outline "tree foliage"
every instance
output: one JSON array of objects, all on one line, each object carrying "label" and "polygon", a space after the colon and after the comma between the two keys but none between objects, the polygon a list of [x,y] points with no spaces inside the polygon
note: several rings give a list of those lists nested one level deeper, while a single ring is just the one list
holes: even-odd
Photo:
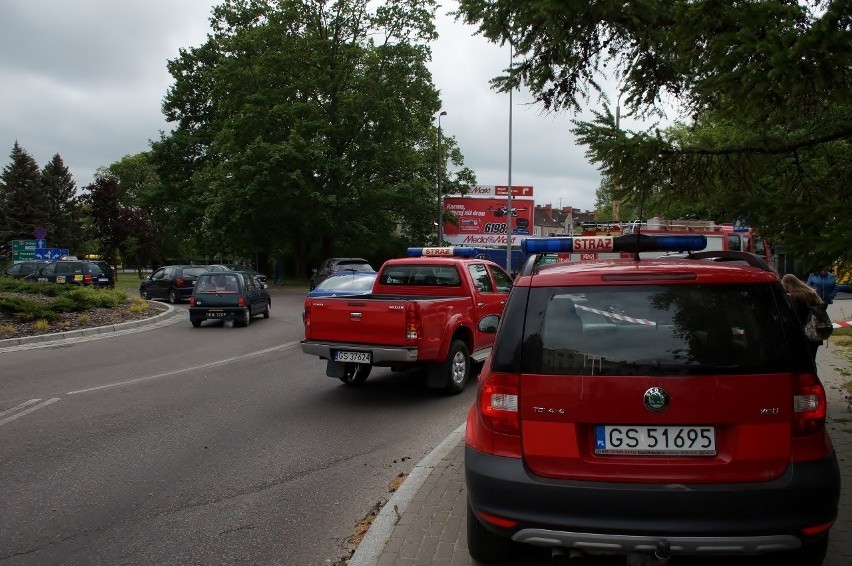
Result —
[{"label": "tree foliage", "polygon": [[42,190],[47,199],[48,218],[46,226],[47,230],[49,247],[54,248],[66,248],[70,250],[81,250],[84,242],[83,224],[81,220],[76,185],[70,172],[59,154],[55,154],[51,160],[44,167],[41,172]]},{"label": "tree foliage", "polygon": [[[713,0],[563,2],[559,1],[460,0],[457,17],[479,26],[479,32],[495,42],[511,42],[520,60],[492,84],[503,90],[525,83],[539,103],[549,110],[577,110],[596,95],[605,101],[591,122],[575,121],[575,134],[604,174],[619,181],[617,197],[680,212],[708,213],[725,222],[744,214],[763,235],[778,240],[791,252],[818,266],[852,254],[846,244],[852,235],[852,209],[846,205],[845,181],[852,171],[852,113],[850,75],[852,68],[852,4],[847,0],[764,0],[757,2],[720,2]],[[681,117],[673,127],[636,132],[619,131],[607,103],[604,82],[610,74],[619,82],[619,94],[634,116],[647,118],[674,109]]]},{"label": "tree foliage", "polygon": [[47,225],[49,218],[47,199],[41,181],[41,175],[37,162],[15,141],[10,156],[11,162],[3,168],[0,178],[0,245],[4,251],[8,250],[12,239],[33,239],[34,227]]},{"label": "tree foliage", "polygon": [[[422,241],[433,228],[431,211],[436,209],[436,161],[434,117],[441,104],[427,67],[431,55],[427,43],[435,38],[433,1],[393,0],[377,4],[363,0],[228,0],[215,8],[211,20],[213,32],[202,46],[183,51],[168,67],[175,81],[164,101],[164,113],[176,128],[153,145],[153,153],[163,184],[162,199],[173,204],[182,224],[205,253],[265,255],[287,253],[293,258],[297,275],[304,275],[309,260],[351,251],[374,257],[393,253],[408,241]],[[461,166],[461,155],[450,138],[443,141],[445,159]],[[449,184],[473,182],[472,172],[465,169],[449,177]]]}]

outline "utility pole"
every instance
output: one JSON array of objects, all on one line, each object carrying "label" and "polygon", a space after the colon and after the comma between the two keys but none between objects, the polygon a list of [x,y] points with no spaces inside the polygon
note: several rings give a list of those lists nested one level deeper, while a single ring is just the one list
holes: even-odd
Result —
[{"label": "utility pole", "polygon": [[443,218],[442,195],[442,178],[443,164],[441,146],[441,140],[442,136],[441,129],[441,117],[447,115],[447,111],[441,111],[438,116],[437,145],[437,207],[438,211],[437,222],[437,245],[441,247],[443,240]]},{"label": "utility pole", "polygon": [[[510,275],[512,272],[512,218],[513,214],[512,203],[512,93],[513,89],[510,89],[509,96],[509,126],[508,157],[508,190],[506,220],[507,251],[506,268]],[[513,45],[509,41],[510,49],[510,72],[513,65]]]}]

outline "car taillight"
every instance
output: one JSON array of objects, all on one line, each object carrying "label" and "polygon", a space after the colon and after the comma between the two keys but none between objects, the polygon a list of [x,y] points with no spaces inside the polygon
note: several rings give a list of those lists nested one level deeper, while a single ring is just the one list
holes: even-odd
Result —
[{"label": "car taillight", "polygon": [[189,305],[192,306],[196,306],[196,298],[195,296],[191,296],[189,300]]},{"label": "car taillight", "polygon": [[245,307],[245,297],[241,296],[238,299],[238,306],[241,307]]},{"label": "car taillight", "polygon": [[416,310],[416,304],[413,302],[408,302],[406,306],[406,339],[411,340],[417,340],[422,334],[422,323],[418,313]]},{"label": "car taillight", "polygon": [[305,334],[305,339],[311,339],[311,304],[310,300],[306,300],[304,304],[303,317],[304,330]]},{"label": "car taillight", "polygon": [[824,389],[817,376],[811,373],[794,374],[793,393],[793,436],[805,436],[814,434],[824,429],[826,416],[826,398]]},{"label": "car taillight", "polygon": [[520,433],[520,420],[518,410],[519,376],[515,374],[495,373],[483,373],[483,380],[480,385],[478,396],[478,400],[483,422],[490,429],[500,433],[516,435]]},{"label": "car taillight", "polygon": [[825,458],[833,452],[833,447],[830,437],[825,429],[826,409],[827,402],[824,388],[816,374],[812,373],[793,374],[793,411],[791,431],[792,435],[791,456],[793,461],[811,461]]},{"label": "car taillight", "polygon": [[184,278],[177,278],[176,281],[176,286],[181,287],[182,287],[185,285],[186,281]]},{"label": "car taillight", "polygon": [[92,276],[89,274],[85,274],[83,277],[83,281],[84,285],[91,285],[93,280]]},{"label": "car taillight", "polygon": [[465,443],[472,448],[484,453],[507,457],[522,458],[520,417],[518,405],[520,376],[516,374],[491,372],[489,361],[486,361],[479,379],[479,384],[476,401],[469,411],[466,428]]}]

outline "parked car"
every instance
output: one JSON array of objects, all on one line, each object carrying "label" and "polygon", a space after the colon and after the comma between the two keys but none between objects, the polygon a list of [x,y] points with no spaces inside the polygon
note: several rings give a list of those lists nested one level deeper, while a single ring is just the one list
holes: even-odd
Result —
[{"label": "parked car", "polygon": [[704,248],[706,236],[625,236],[613,237],[536,238],[523,240],[521,247],[529,254],[589,249],[604,253],[625,252],[630,258],[535,265],[529,261],[519,273],[498,324],[480,321],[480,331],[497,332],[493,350],[479,377],[477,398],[467,416],[464,465],[467,494],[467,547],[477,562],[502,562],[515,542],[550,547],[555,556],[598,554],[628,555],[627,564],[659,564],[653,554],[710,556],[723,564],[726,555],[768,555],[760,563],[790,566],[822,565],[840,498],[840,471],[826,422],[827,400],[805,337],[777,274],[760,258],[746,252],[724,251],[725,261],[712,261],[709,250],[698,257],[642,259],[642,253]]},{"label": "parked car", "polygon": [[17,279],[22,279],[49,262],[45,260],[26,260],[11,264],[6,267],[0,272],[0,276],[9,277]]},{"label": "parked car", "polygon": [[199,327],[204,320],[232,320],[242,326],[247,326],[253,316],[260,315],[270,318],[271,298],[268,290],[251,272],[241,271],[228,271],[226,272],[204,272],[199,276],[190,299],[189,316],[192,327]]},{"label": "parked car", "polygon": [[189,299],[191,295],[198,276],[206,271],[205,266],[179,265],[162,266],[140,283],[139,294],[143,299],[168,299],[173,305]]},{"label": "parked car", "polygon": [[98,265],[92,261],[75,259],[47,262],[37,270],[27,275],[24,279],[25,281],[44,282],[89,286],[97,288],[112,288],[114,284]]},{"label": "parked car", "polygon": [[116,275],[114,270],[112,266],[108,262],[101,260],[93,260],[93,262],[97,264],[102,269],[104,273],[110,281],[110,287],[114,287],[116,280]]},{"label": "parked car", "polygon": [[371,272],[375,271],[368,261],[362,258],[342,258],[329,258],[324,261],[320,267],[312,270],[312,276],[310,280],[310,289],[312,290],[318,286],[323,280],[329,277],[336,272],[342,271]]},{"label": "parked car", "polygon": [[267,284],[267,275],[258,272],[252,268],[235,264],[212,264],[205,267],[207,270],[212,272],[233,271],[237,271],[248,272],[258,279],[264,284]]},{"label": "parked car", "polygon": [[377,275],[376,271],[349,271],[347,272],[337,272],[324,280],[307,294],[307,298],[325,297],[344,296],[368,294],[371,291]]}]

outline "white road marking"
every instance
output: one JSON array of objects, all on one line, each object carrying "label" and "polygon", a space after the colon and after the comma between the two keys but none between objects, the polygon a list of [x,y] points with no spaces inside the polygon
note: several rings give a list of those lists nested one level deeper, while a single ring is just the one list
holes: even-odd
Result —
[{"label": "white road marking", "polygon": [[241,355],[191,367],[183,368],[171,371],[144,377],[78,390],[68,392],[67,394],[71,395],[96,391],[111,388],[125,386],[176,375],[187,372],[224,365],[247,358],[262,355],[271,352],[286,349],[301,343],[297,340],[277,346]]},{"label": "white road marking", "polygon": [[42,399],[31,399],[16,406],[9,409],[3,410],[5,411],[0,411],[0,417],[32,404],[39,402]]},{"label": "white road marking", "polygon": [[[53,403],[60,400],[62,398],[52,398],[47,400],[36,405],[30,407],[22,411],[0,420],[0,426],[1,426],[9,422],[29,413],[44,407]],[[30,403],[31,402],[29,402],[22,404],[12,410],[16,409]],[[31,400],[32,401],[38,401],[41,399]]]}]

